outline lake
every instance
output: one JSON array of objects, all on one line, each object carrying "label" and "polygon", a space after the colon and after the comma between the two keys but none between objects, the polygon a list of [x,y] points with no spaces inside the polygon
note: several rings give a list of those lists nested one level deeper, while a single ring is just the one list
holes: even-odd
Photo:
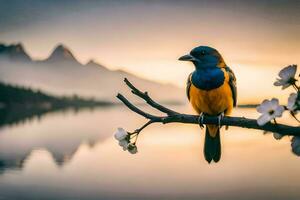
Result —
[{"label": "lake", "polygon": [[[197,125],[171,124],[164,125],[158,124],[151,125],[142,132],[137,143],[139,151],[135,156],[123,151],[112,136],[119,126],[131,131],[141,126],[146,120],[122,106],[117,106],[90,110],[57,112],[48,114],[20,123],[1,127],[0,132],[0,199],[92,199],[212,199],[300,199],[300,158],[291,153],[290,138],[285,136],[282,140],[275,140],[271,134],[264,134],[260,131],[231,127],[227,131],[222,128],[222,157],[219,163],[208,164],[204,159],[203,150],[204,130],[200,130]],[[259,114],[253,109],[236,109],[232,115],[256,118]],[[176,110],[192,113],[191,109],[187,106],[176,106]]]}]

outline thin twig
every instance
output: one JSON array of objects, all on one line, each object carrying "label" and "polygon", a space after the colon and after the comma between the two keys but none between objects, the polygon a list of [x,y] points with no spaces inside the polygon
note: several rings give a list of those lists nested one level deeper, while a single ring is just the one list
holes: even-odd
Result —
[{"label": "thin twig", "polygon": [[299,119],[296,117],[295,113],[291,111],[292,112],[290,112],[292,116],[296,121],[300,123]]},{"label": "thin twig", "polygon": [[151,120],[148,121],[148,122],[144,124],[141,128],[136,129],[132,134],[133,135],[135,135],[135,141],[132,143],[135,145],[137,141],[139,135],[142,130],[148,126],[153,123],[155,123],[155,121]]},{"label": "thin twig", "polygon": [[157,117],[153,115],[152,115],[141,110],[128,101],[122,94],[118,93],[118,95],[116,97],[120,100],[129,108],[134,112],[135,112],[143,116],[148,119],[153,119]]},{"label": "thin twig", "polygon": [[147,92],[143,92],[138,89],[126,78],[125,77],[124,81],[129,88],[131,89],[132,93],[136,95],[146,101],[146,103],[160,111],[169,115],[178,114],[178,113],[172,110],[161,105],[156,102],[149,96]]},{"label": "thin twig", "polygon": [[149,125],[156,122],[157,121],[149,120],[148,122],[144,124],[141,128],[136,129],[133,133],[139,134],[141,131]]}]

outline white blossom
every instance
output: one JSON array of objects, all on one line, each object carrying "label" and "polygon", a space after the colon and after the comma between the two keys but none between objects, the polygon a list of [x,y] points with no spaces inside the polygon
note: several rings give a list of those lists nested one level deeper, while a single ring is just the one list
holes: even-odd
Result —
[{"label": "white blossom", "polygon": [[127,150],[128,142],[125,138],[124,140],[120,140],[119,143],[119,144],[123,149],[125,152]]},{"label": "white blossom", "polygon": [[126,131],[122,128],[118,128],[117,132],[114,135],[115,139],[118,140],[119,145],[123,148],[124,151],[126,151],[129,143],[129,137],[128,137],[129,135],[127,131]]},{"label": "white blossom", "polygon": [[115,139],[119,141],[123,141],[122,140],[126,139],[126,138],[128,134],[123,128],[118,128],[117,132],[114,134]]},{"label": "white blossom", "polygon": [[289,109],[289,110],[294,112],[295,111],[298,109],[299,103],[298,94],[294,93],[290,94],[290,95],[288,99],[288,102],[287,109]]},{"label": "white blossom", "polygon": [[292,149],[292,152],[299,156],[300,156],[300,136],[294,136],[292,139],[291,145]]},{"label": "white blossom", "polygon": [[274,82],[275,87],[276,86],[282,86],[282,89],[284,89],[294,84],[296,80],[295,77],[295,76],[297,69],[297,65],[289,65],[281,70],[278,75],[279,75],[279,79],[278,77],[276,82]]},{"label": "white blossom", "polygon": [[257,107],[257,111],[263,114],[257,119],[257,121],[258,125],[262,126],[266,124],[268,122],[277,117],[281,117],[284,110],[284,107],[280,105],[278,99],[274,98],[270,101],[271,100],[265,100]]}]

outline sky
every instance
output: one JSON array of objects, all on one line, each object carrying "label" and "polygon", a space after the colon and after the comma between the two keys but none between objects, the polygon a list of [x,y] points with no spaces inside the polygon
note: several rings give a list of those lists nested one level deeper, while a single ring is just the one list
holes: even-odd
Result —
[{"label": "sky", "polygon": [[184,87],[188,74],[194,70],[192,64],[178,61],[178,57],[187,53],[193,48],[200,45],[207,45],[216,48],[223,56],[227,64],[235,71],[238,81],[239,98],[249,103],[259,101],[258,96],[266,98],[282,94],[279,88],[274,88],[273,83],[279,70],[286,65],[299,63],[300,59],[300,22],[300,1],[267,0],[239,1],[205,1],[177,1],[115,0],[111,1],[47,0],[40,1],[36,0],[0,0],[0,42],[9,43],[22,42],[30,55],[36,59],[45,59],[57,44],[62,43],[71,49],[80,62],[85,63],[91,58],[111,69],[122,69],[133,73],[145,78],[165,83],[170,83]]}]

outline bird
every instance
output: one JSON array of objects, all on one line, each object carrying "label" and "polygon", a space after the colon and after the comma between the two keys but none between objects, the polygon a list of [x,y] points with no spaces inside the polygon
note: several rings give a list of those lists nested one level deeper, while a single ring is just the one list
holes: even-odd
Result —
[{"label": "bird", "polygon": [[193,108],[199,115],[199,124],[203,129],[203,120],[205,116],[218,116],[218,125],[206,125],[204,148],[204,155],[207,162],[211,163],[212,160],[217,163],[221,157],[221,146],[220,135],[221,121],[223,117],[230,115],[234,107],[236,107],[237,101],[237,95],[236,76],[229,66],[227,66],[221,54],[214,48],[207,46],[199,46],[193,49],[192,49],[190,53],[179,58],[180,61],[191,61],[196,69],[188,76],[186,87],[186,95]]}]

